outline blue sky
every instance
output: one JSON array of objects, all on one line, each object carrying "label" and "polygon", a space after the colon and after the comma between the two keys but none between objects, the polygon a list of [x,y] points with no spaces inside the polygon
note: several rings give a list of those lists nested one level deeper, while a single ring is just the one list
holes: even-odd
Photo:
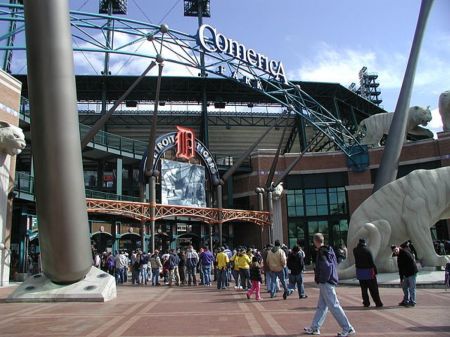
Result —
[{"label": "blue sky", "polygon": [[[420,6],[420,0],[379,0],[375,1],[359,0],[317,0],[311,1],[289,0],[276,1],[256,0],[211,0],[211,18],[204,20],[225,35],[273,59],[282,61],[290,80],[303,80],[337,82],[345,86],[358,81],[358,71],[363,66],[367,66],[369,71],[378,73],[384,108],[389,111],[394,111],[413,38]],[[439,130],[441,124],[437,111],[438,93],[450,89],[450,0],[435,0],[428,22],[419,59],[411,105],[430,106],[435,116],[430,125],[433,130]],[[157,24],[162,20],[175,30],[195,34],[197,27],[197,18],[183,17],[183,0],[156,1],[152,0],[128,0],[128,17]],[[70,8],[85,11],[98,12],[98,0],[70,0]],[[86,73],[93,70],[81,56],[76,60],[78,72]],[[23,66],[24,60],[18,57],[14,68],[19,69]],[[100,67],[102,60],[93,60],[94,67]],[[122,69],[120,75],[134,70]]]}]

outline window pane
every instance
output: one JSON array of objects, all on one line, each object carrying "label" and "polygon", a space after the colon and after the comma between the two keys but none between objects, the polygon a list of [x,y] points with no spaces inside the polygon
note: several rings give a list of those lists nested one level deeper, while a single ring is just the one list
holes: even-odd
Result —
[{"label": "window pane", "polygon": [[307,194],[306,197],[306,205],[316,205],[316,196],[313,194]]},{"label": "window pane", "polygon": [[302,205],[303,205],[303,195],[299,194],[301,195],[296,194],[295,197],[295,202],[297,206]]},{"label": "window pane", "polygon": [[329,196],[329,200],[330,204],[334,204],[338,202],[337,198],[337,194],[333,193],[330,193]]},{"label": "window pane", "polygon": [[296,237],[297,233],[297,228],[296,223],[290,222],[288,226],[288,232],[289,237]]},{"label": "window pane", "polygon": [[322,206],[317,206],[317,215],[328,215],[328,206],[324,205]]},{"label": "window pane", "polygon": [[303,191],[307,194],[315,194],[315,192],[316,194],[315,189],[307,189]]},{"label": "window pane", "polygon": [[295,207],[288,207],[288,216],[296,216],[296,214]]},{"label": "window pane", "polygon": [[326,205],[328,203],[327,196],[326,194],[317,194],[317,204],[320,205]]},{"label": "window pane", "polygon": [[296,207],[296,215],[299,216],[304,216],[304,208],[303,206],[301,207]]},{"label": "window pane", "polygon": [[327,193],[327,189],[321,188],[323,189],[316,189],[316,193]]},{"label": "window pane", "polygon": [[309,216],[313,216],[317,215],[317,211],[316,206],[310,206],[306,207],[306,212],[307,214],[305,215]]},{"label": "window pane", "polygon": [[287,202],[288,206],[295,206],[295,201],[294,196],[288,195],[287,196]]}]

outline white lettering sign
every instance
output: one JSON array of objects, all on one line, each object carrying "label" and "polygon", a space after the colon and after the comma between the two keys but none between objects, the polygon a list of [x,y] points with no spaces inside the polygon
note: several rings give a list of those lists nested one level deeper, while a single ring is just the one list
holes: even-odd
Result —
[{"label": "white lettering sign", "polygon": [[[256,67],[274,77],[278,81],[285,83],[289,82],[286,77],[284,67],[281,61],[269,60],[266,56],[257,53],[252,49],[248,49],[243,45],[238,42],[228,38],[209,25],[205,24],[199,28],[198,35],[200,44],[205,51],[212,52],[225,53],[243,62]],[[206,31],[210,35],[210,39],[207,39],[205,35]]]}]

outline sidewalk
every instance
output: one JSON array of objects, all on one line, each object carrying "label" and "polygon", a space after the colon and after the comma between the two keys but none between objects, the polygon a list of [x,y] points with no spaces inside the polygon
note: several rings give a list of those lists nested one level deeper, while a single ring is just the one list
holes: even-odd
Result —
[{"label": "sidewalk", "polygon": [[[238,336],[302,336],[303,328],[309,324],[314,313],[317,300],[318,290],[312,283],[312,275],[307,275],[306,291],[310,298],[299,300],[296,292],[284,302],[280,293],[275,299],[270,299],[267,293],[263,293],[263,301],[246,300],[245,293],[231,289],[219,291],[213,287],[152,287],[124,285],[118,287],[118,299],[107,303],[3,303],[4,299],[15,287],[0,288],[0,336],[54,337],[75,336],[97,337],[106,336],[175,336],[198,337],[215,336],[219,337]],[[393,288],[384,288],[380,290],[385,307],[379,311],[373,308],[366,309],[362,307],[359,287],[338,287],[338,295],[344,308],[359,336],[427,337],[450,336],[450,292],[443,289],[418,289],[417,293],[418,305],[414,308],[404,308],[396,306],[402,297],[401,289]],[[322,336],[335,336],[339,329],[333,317],[329,315],[322,330]]]}]

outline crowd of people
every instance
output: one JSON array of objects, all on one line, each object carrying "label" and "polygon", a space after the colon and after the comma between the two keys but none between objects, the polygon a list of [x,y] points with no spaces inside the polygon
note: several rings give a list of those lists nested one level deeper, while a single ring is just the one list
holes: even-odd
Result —
[{"label": "crowd of people", "polygon": [[[129,278],[133,285],[201,286],[210,287],[215,280],[218,290],[234,287],[234,289],[243,291],[249,300],[254,294],[257,301],[261,300],[263,296],[262,284],[272,299],[280,292],[284,301],[297,290],[299,299],[307,298],[304,285],[303,276],[305,269],[305,254],[299,244],[289,249],[276,240],[273,245],[269,244],[262,251],[254,248],[240,247],[232,251],[226,245],[212,252],[207,247],[203,247],[197,252],[192,245],[185,250],[171,250],[163,253],[157,250],[150,254],[138,250],[128,254],[124,252],[95,254],[94,265],[115,276],[117,284],[127,283]],[[324,243],[324,235],[317,233],[312,237],[315,250],[314,279],[319,288],[319,294],[317,308],[310,326],[304,329],[306,334],[318,335],[329,310],[343,330],[336,335],[343,337],[355,334],[355,330],[349,321],[338,300],[335,289],[338,283],[338,263],[347,257],[347,248],[340,246],[335,250]],[[361,238],[352,253],[355,259],[356,275],[361,288],[363,307],[370,307],[369,292],[377,308],[383,307],[377,283],[377,269],[365,239]],[[404,296],[399,305],[405,307],[412,307],[416,305],[416,276],[418,271],[416,261],[417,253],[409,240],[399,246],[395,245],[391,246],[393,256],[396,256],[401,284]]]}]

